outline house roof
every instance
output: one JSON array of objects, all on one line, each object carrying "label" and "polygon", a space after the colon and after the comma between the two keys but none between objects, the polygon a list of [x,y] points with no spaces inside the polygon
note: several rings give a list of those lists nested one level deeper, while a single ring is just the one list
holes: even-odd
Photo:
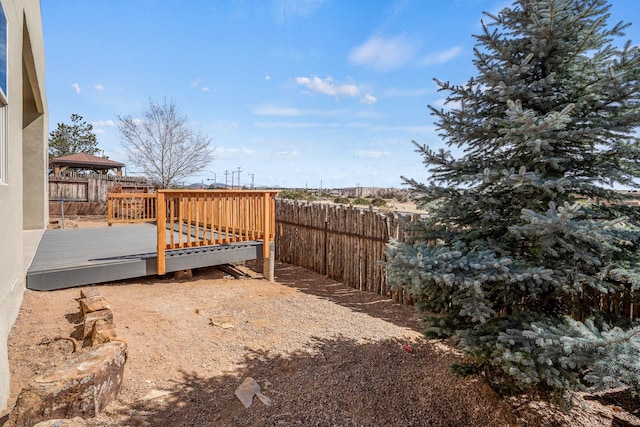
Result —
[{"label": "house roof", "polygon": [[50,159],[50,163],[53,165],[81,168],[85,167],[88,168],[100,168],[107,169],[125,167],[124,163],[113,161],[106,158],[98,157],[85,153],[78,153],[76,154]]}]

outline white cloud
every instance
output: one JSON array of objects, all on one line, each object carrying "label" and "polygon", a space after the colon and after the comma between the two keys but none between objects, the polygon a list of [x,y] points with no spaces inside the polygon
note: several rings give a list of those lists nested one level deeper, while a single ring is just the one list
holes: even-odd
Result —
[{"label": "white cloud", "polygon": [[254,156],[258,153],[251,149],[245,147],[235,148],[216,147],[215,154],[217,158],[227,158],[247,156]]},{"label": "white cloud", "polygon": [[433,102],[431,106],[436,107],[442,108],[446,110],[458,109],[461,107],[461,103],[459,101],[455,101],[447,102],[446,98],[440,98]]},{"label": "white cloud", "polygon": [[373,104],[377,102],[377,97],[371,94],[367,94],[359,101],[363,104]]},{"label": "white cloud", "polygon": [[218,122],[208,123],[207,125],[211,127],[211,129],[217,131],[222,132],[226,132],[241,128],[239,123],[234,121],[230,122],[224,121],[220,121]]},{"label": "white cloud", "polygon": [[310,78],[306,77],[296,77],[295,79],[296,83],[303,85],[312,91],[333,96],[339,96],[343,95],[348,96],[359,96],[360,92],[357,86],[349,84],[338,86],[330,76],[325,79],[315,76]]},{"label": "white cloud", "polygon": [[253,107],[253,114],[272,116],[297,116],[301,115],[300,110],[290,107],[283,107],[268,105],[264,105],[260,106]]},{"label": "white cloud", "polygon": [[82,91],[81,88],[80,88],[78,83],[76,82],[77,83],[73,83],[72,86],[76,93],[78,94]]},{"label": "white cloud", "polygon": [[360,150],[356,151],[356,157],[373,158],[378,158],[388,156],[390,155],[390,153],[385,151],[377,151],[364,150]]},{"label": "white cloud", "polygon": [[420,61],[420,65],[436,65],[443,64],[451,60],[459,55],[462,51],[462,47],[456,46],[452,48],[445,51],[427,55],[423,57]]},{"label": "white cloud", "polygon": [[267,81],[271,80],[271,78],[268,74],[267,76],[266,74],[265,79]]},{"label": "white cloud", "polygon": [[100,120],[102,121],[98,121],[92,122],[92,125],[95,127],[116,127],[116,125],[114,121],[112,120]]},{"label": "white cloud", "polygon": [[291,151],[280,151],[275,153],[275,156],[281,158],[299,158],[300,156],[298,152],[299,151],[293,150]]},{"label": "white cloud", "polygon": [[256,122],[253,126],[260,128],[278,128],[301,129],[312,128],[317,127],[321,127],[321,126],[325,127],[328,125],[326,124],[307,122]]},{"label": "white cloud", "polygon": [[389,97],[408,97],[423,96],[434,92],[433,89],[420,88],[416,89],[409,89],[389,88],[384,94],[384,96]]},{"label": "white cloud", "polygon": [[280,22],[285,22],[288,20],[297,16],[309,16],[323,4],[326,0],[275,0],[275,5],[277,17]]},{"label": "white cloud", "polygon": [[104,90],[104,86],[101,84],[98,84],[94,85],[94,88],[99,91],[103,91]]},{"label": "white cloud", "polygon": [[400,35],[392,38],[385,38],[378,36],[372,36],[363,44],[353,49],[348,57],[349,61],[355,64],[367,66],[371,66],[377,70],[382,71],[388,71],[399,68],[411,60],[414,56],[418,47],[417,43],[404,35]]},{"label": "white cloud", "polygon": [[258,115],[271,116],[284,116],[288,117],[307,116],[333,116],[345,114],[348,110],[303,110],[291,107],[285,107],[269,104],[260,105],[251,107],[253,113]]},{"label": "white cloud", "polygon": [[435,126],[376,126],[371,129],[374,131],[381,131],[386,132],[390,131],[397,132],[403,132],[411,134],[422,133],[431,133],[436,131]]},{"label": "white cloud", "polygon": [[211,90],[209,87],[204,84],[204,80],[200,78],[195,78],[191,83],[191,87],[195,89],[199,89],[204,92],[210,92]]}]

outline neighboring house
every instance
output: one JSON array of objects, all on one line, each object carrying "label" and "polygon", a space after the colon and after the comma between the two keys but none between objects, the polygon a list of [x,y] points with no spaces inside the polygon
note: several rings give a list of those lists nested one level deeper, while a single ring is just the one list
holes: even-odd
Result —
[{"label": "neighboring house", "polygon": [[25,272],[27,267],[24,255],[26,236],[40,232],[24,230],[43,230],[48,221],[47,184],[47,148],[48,118],[45,91],[45,60],[40,5],[39,0],[0,0],[0,243],[0,335],[0,411],[6,408],[9,391],[9,374],[7,341],[10,330],[18,314],[25,288]]}]

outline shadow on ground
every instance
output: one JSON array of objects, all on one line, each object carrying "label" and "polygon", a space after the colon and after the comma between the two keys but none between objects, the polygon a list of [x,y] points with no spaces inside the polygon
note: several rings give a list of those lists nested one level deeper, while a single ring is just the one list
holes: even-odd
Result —
[{"label": "shadow on ground", "polygon": [[[297,289],[305,293],[324,298],[354,311],[364,313],[373,317],[379,318],[402,327],[408,327],[419,331],[423,329],[419,320],[414,306],[407,306],[393,301],[387,297],[368,292],[355,289],[322,275],[298,266],[276,262],[275,267],[275,276],[278,283]],[[302,280],[298,280],[299,277],[306,277]],[[252,264],[247,265],[253,269]]]},{"label": "shadow on ground", "polygon": [[[480,381],[469,378],[457,378],[449,374],[447,367],[452,361],[453,356],[435,351],[433,346],[425,342],[413,344],[411,353],[402,347],[402,343],[394,341],[371,343],[359,343],[344,339],[316,340],[312,353],[301,352],[285,357],[250,351],[238,375],[227,375],[209,378],[183,373],[183,378],[165,397],[140,401],[127,411],[125,425],[178,426],[418,426],[451,426],[466,425],[483,426],[512,425],[515,419],[508,405]],[[263,393],[273,401],[268,407],[256,398],[248,410],[234,395],[235,390],[246,377],[253,377],[262,388]]]}]

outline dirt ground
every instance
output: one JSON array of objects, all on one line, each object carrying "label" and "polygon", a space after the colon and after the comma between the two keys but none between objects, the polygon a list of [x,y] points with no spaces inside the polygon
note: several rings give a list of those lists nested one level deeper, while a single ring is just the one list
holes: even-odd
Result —
[{"label": "dirt ground", "polygon": [[[458,378],[449,373],[448,366],[458,358],[446,342],[424,340],[414,309],[369,293],[357,291],[302,268],[276,262],[275,283],[263,280],[256,265],[243,266],[252,278],[234,279],[215,268],[196,270],[193,278],[181,281],[166,277],[155,277],[112,283],[96,287],[111,307],[119,336],[129,344],[123,385],[117,398],[99,417],[87,421],[90,426],[516,426],[612,426],[613,417],[639,423],[624,395],[612,395],[595,400],[577,396],[575,408],[567,414],[538,403],[501,400],[480,378]],[[11,385],[10,409],[22,387],[34,376],[69,357],[73,348],[69,341],[50,341],[56,336],[77,336],[82,321],[76,300],[80,295],[80,288],[46,292],[26,291],[19,316],[9,338]],[[271,402],[269,407],[256,398],[248,409],[233,394],[246,377],[255,379]],[[105,225],[101,222],[79,220],[74,224],[80,227]],[[6,418],[7,412],[0,414],[0,426]]]}]

